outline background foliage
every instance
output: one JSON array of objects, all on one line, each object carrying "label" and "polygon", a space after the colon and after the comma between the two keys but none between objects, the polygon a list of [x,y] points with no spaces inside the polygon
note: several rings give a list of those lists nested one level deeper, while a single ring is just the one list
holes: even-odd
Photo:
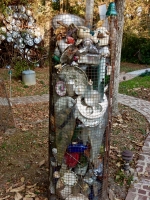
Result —
[{"label": "background foliage", "polygon": [[148,0],[136,0],[132,1],[130,0],[126,0],[126,7],[124,15],[125,16],[124,31],[123,39],[122,54],[122,61],[145,64],[150,64],[150,1]]},{"label": "background foliage", "polygon": [[23,71],[25,70],[34,69],[34,65],[33,64],[28,62],[24,59],[23,60],[21,59],[17,59],[15,60],[14,61],[14,66],[13,67],[14,71],[13,72],[13,76],[16,78],[20,78],[22,74]]},{"label": "background foliage", "polygon": [[130,34],[125,32],[123,38],[122,55],[122,61],[135,63],[146,64],[150,64],[150,38],[139,37],[135,34]]}]

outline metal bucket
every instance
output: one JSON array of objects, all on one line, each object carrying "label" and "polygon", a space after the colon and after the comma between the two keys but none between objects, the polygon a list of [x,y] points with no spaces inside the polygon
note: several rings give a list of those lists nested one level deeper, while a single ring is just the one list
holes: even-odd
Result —
[{"label": "metal bucket", "polygon": [[26,70],[22,72],[22,80],[26,86],[27,85],[30,86],[31,85],[35,85],[36,84],[35,71],[31,70]]}]

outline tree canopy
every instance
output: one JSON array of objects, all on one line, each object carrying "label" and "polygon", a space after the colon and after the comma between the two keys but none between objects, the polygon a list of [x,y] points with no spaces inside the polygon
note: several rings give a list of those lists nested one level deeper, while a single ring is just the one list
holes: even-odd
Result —
[{"label": "tree canopy", "polygon": [[[43,22],[43,19],[54,15],[58,13],[59,11],[62,6],[64,13],[65,11],[70,13],[80,15],[78,16],[84,17],[85,13],[86,0],[63,0],[65,1],[59,0],[1,0],[0,3],[0,12],[5,14],[7,9],[6,9],[8,5],[13,4],[23,4],[32,7],[33,10],[38,18],[40,18],[39,21]],[[125,17],[124,32],[130,32],[130,33],[138,35],[139,37],[143,37],[144,36],[148,37],[150,28],[150,0],[126,0],[126,5],[124,15]],[[110,1],[106,0],[95,0],[94,3],[94,22],[98,21],[99,19],[98,6],[101,4],[106,3],[108,7],[108,5]]]},{"label": "tree canopy", "polygon": [[124,32],[132,34],[134,34],[139,37],[149,37],[150,25],[150,1],[148,0],[126,0],[126,5],[124,15],[125,17]]}]

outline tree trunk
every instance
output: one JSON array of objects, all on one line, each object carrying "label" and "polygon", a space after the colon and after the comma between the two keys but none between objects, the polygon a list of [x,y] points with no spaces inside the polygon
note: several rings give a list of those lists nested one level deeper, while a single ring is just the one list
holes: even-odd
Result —
[{"label": "tree trunk", "polygon": [[116,38],[116,56],[115,61],[114,78],[114,85],[113,94],[112,105],[112,109],[113,115],[117,115],[119,111],[118,110],[118,96],[119,82],[120,66],[121,55],[122,41],[123,32],[124,18],[124,12],[125,4],[125,0],[115,0],[117,13],[118,13],[118,27]]}]

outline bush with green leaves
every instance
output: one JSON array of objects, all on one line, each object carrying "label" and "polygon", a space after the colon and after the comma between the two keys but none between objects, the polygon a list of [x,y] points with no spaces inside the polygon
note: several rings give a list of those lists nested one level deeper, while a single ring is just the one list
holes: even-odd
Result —
[{"label": "bush with green leaves", "polygon": [[23,59],[19,58],[21,59],[16,59],[14,62],[14,67],[13,65],[14,72],[13,73],[15,78],[20,78],[22,74],[22,71],[32,69],[34,68],[34,65],[26,61],[28,60],[24,59]]},{"label": "bush with green leaves", "polygon": [[123,41],[122,50],[121,60],[125,62],[137,63],[144,64],[150,64],[150,38],[148,38],[138,37],[137,35],[133,34],[124,33],[123,37]]},{"label": "bush with green leaves", "polygon": [[125,173],[125,171],[121,169],[122,170],[119,170],[116,174],[115,180],[118,184],[122,186],[122,185],[127,184],[125,185],[130,186],[133,180],[133,175]]}]

